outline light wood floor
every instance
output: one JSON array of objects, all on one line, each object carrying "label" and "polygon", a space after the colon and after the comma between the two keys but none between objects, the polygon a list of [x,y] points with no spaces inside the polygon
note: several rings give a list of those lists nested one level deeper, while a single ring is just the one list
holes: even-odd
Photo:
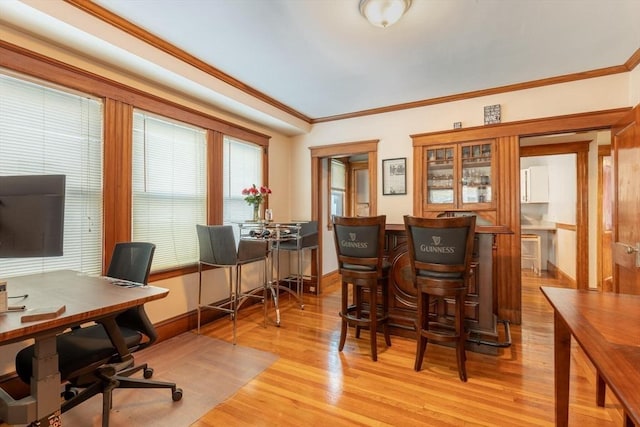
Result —
[{"label": "light wood floor", "polygon": [[[378,362],[372,362],[369,356],[368,332],[364,330],[359,341],[354,338],[351,330],[343,353],[337,350],[339,335],[339,288],[336,284],[325,287],[322,297],[305,296],[305,309],[301,311],[291,298],[284,296],[281,327],[276,327],[272,320],[264,329],[260,307],[252,307],[238,318],[238,344],[276,353],[280,356],[278,361],[245,386],[235,395],[213,409],[193,425],[198,427],[247,425],[256,426],[413,426],[417,425],[436,426],[521,426],[554,424],[552,311],[538,289],[541,284],[561,286],[556,280],[526,275],[523,281],[523,325],[511,325],[513,345],[496,356],[467,352],[468,383],[458,380],[454,349],[429,344],[421,373],[413,370],[415,345],[413,340],[392,336],[392,346],[386,349],[383,339],[379,339]],[[608,390],[605,409],[595,406],[595,374],[592,366],[575,343],[572,354],[570,426],[622,426],[621,410]],[[227,341],[231,340],[231,321],[221,319],[203,328],[203,333]]]}]

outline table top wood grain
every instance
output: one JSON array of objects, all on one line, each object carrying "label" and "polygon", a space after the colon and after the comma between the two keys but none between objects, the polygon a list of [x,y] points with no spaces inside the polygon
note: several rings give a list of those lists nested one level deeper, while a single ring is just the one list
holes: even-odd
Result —
[{"label": "table top wood grain", "polygon": [[[63,330],[68,327],[103,318],[136,306],[165,297],[170,292],[166,289],[153,286],[133,287],[125,287],[114,285],[107,278],[86,275],[70,270],[56,271],[7,279],[7,289],[10,296],[29,294],[25,299],[11,299],[11,305],[26,305],[26,311],[13,311],[0,314],[0,344],[6,344],[37,336]],[[29,309],[41,309],[45,307],[57,307],[65,305],[65,311],[55,318],[29,322],[22,322],[22,315],[29,313]]]},{"label": "table top wood grain", "polygon": [[627,414],[636,425],[640,425],[640,296],[548,287],[544,287],[540,289],[554,309],[556,314],[565,322],[575,340],[579,343],[602,377],[624,407]]}]

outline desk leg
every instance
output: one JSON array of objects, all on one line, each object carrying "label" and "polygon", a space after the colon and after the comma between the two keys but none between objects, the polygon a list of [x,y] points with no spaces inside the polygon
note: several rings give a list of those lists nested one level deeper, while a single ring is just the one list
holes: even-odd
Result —
[{"label": "desk leg", "polygon": [[601,376],[599,372],[597,372],[596,377],[596,402],[597,406],[601,407],[605,407],[606,384],[604,380]]},{"label": "desk leg", "polygon": [[633,421],[627,413],[625,411],[624,418],[624,427],[637,427]]},{"label": "desk leg", "polygon": [[568,423],[569,395],[570,363],[571,341],[571,334],[567,325],[557,312],[554,312],[554,370],[555,386],[556,426],[561,427],[566,427]]},{"label": "desk leg", "polygon": [[58,370],[58,358],[55,332],[50,335],[39,336],[35,338],[33,362],[33,372],[31,380],[31,395],[19,400],[13,400],[4,390],[0,390],[0,415],[7,422],[11,424],[24,424],[45,419],[51,415],[60,411],[60,374]]}]

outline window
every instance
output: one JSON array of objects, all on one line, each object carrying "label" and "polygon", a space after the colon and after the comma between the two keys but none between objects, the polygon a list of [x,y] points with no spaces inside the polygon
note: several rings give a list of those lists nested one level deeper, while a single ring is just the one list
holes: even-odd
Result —
[{"label": "window", "polygon": [[71,269],[89,274],[100,274],[102,265],[102,155],[103,151],[102,134],[102,102],[85,95],[64,91],[33,81],[28,81],[16,76],[0,73],[0,175],[52,174],[66,174],[66,186],[63,257],[11,259],[0,259],[0,274],[4,277],[62,269]]},{"label": "window", "polygon": [[207,224],[207,216],[206,131],[189,125],[135,110],[133,127],[132,216],[132,240],[150,242],[156,244],[152,272],[192,264],[198,262],[198,246],[196,230],[196,224]]},{"label": "window", "polygon": [[330,216],[345,216],[346,186],[347,181],[346,178],[346,167],[344,163],[339,160],[333,159],[330,162]]},{"label": "window", "polygon": [[254,184],[259,187],[263,185],[262,146],[225,136],[224,140],[224,162],[223,219],[225,224],[230,224],[234,222],[240,222],[252,218],[252,207],[245,202],[242,190]]}]

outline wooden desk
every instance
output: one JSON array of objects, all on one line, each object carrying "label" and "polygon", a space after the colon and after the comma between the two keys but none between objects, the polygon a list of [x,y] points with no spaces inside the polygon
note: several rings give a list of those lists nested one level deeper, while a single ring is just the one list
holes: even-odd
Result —
[{"label": "wooden desk", "polygon": [[554,309],[554,339],[556,418],[556,426],[568,426],[570,358],[571,336],[575,338],[594,365],[599,374],[616,396],[625,410],[628,425],[630,421],[640,427],[640,296],[582,291],[561,288],[541,287],[542,292]]},{"label": "wooden desk", "polygon": [[[38,378],[32,378],[31,395],[16,401],[0,388],[0,418],[11,424],[24,424],[42,419],[59,410],[60,406],[60,377],[56,349],[56,335],[69,327],[82,324],[90,321],[113,322],[118,314],[129,308],[141,305],[147,302],[165,297],[169,290],[152,286],[127,288],[114,285],[104,278],[87,276],[73,271],[63,270],[54,272],[11,278],[7,280],[7,288],[11,295],[29,294],[20,304],[26,305],[27,309],[66,305],[65,312],[53,319],[22,323],[21,318],[27,311],[0,314],[0,345],[16,342],[31,338],[35,339],[35,354],[37,358],[34,373]],[[131,357],[121,336],[112,338],[116,347],[120,349],[121,357]]]}]

